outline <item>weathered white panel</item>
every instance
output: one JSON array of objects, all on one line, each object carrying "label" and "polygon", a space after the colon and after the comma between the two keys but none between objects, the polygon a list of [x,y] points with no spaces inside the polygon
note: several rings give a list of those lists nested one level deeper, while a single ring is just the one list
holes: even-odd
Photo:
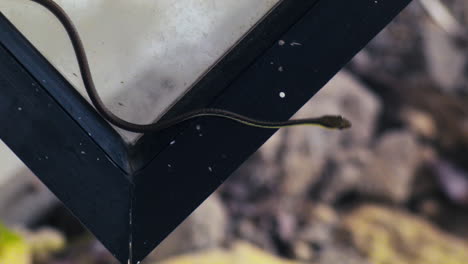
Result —
[{"label": "weathered white panel", "polygon": [[[85,45],[98,90],[107,106],[120,117],[133,122],[146,123],[153,121],[190,88],[191,84],[199,77],[275,5],[280,0],[114,0],[56,0],[69,14],[77,26]],[[67,36],[57,20],[43,8],[28,0],[1,0],[0,9],[84,96],[85,94],[77,64]],[[130,141],[136,138],[136,134],[124,133],[125,137]]]}]

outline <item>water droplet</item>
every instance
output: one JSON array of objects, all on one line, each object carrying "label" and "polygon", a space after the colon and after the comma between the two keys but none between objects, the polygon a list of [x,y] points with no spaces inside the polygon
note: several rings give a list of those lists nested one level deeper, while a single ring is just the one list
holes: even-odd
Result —
[{"label": "water droplet", "polygon": [[201,130],[201,126],[200,125],[196,125],[196,130],[200,131]]},{"label": "water droplet", "polygon": [[79,152],[83,155],[85,155],[87,153],[84,151]]},{"label": "water droplet", "polygon": [[213,170],[211,166],[209,166],[208,169],[211,173]]},{"label": "water droplet", "polygon": [[278,43],[281,47],[282,46],[285,44],[285,41],[283,40],[279,40]]},{"label": "water droplet", "polygon": [[168,167],[171,168],[172,168],[172,165],[171,164],[167,164]]},{"label": "water droplet", "polygon": [[283,72],[284,70],[284,69],[281,65],[278,69],[279,72]]},{"label": "water droplet", "polygon": [[22,111],[22,107],[18,107],[18,109],[17,107],[18,111]]},{"label": "water droplet", "polygon": [[170,145],[173,145],[177,142],[174,140],[170,142]]},{"label": "water droplet", "polygon": [[286,96],[287,95],[283,92],[280,92],[279,94],[280,98],[285,98]]}]

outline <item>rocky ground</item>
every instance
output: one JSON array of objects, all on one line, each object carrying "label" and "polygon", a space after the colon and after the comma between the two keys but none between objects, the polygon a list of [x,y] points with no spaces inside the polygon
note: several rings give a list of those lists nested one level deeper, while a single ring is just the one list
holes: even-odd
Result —
[{"label": "rocky ground", "polygon": [[[354,127],[347,131],[334,131],[306,128],[281,129],[159,247],[144,263],[176,264],[195,263],[213,264],[256,263],[300,263],[321,264],[336,263],[413,264],[468,263],[468,122],[468,41],[463,34],[450,34],[441,29],[427,14],[417,0],[408,8],[300,111],[297,117],[326,114],[342,114],[352,121]],[[92,263],[97,264],[116,263],[100,244],[80,230],[67,233],[70,242],[60,251],[47,256],[34,254],[37,238],[14,243],[31,249],[36,263],[71,264]],[[468,26],[468,2],[461,0],[444,1],[461,25]],[[56,236],[52,236],[50,252],[56,252],[59,244]]]}]

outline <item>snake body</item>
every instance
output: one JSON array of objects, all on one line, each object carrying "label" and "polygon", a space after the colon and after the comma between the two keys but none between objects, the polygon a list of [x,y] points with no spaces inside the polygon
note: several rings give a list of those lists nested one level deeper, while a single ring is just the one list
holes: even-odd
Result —
[{"label": "snake body", "polygon": [[65,11],[56,3],[51,0],[30,0],[41,5],[51,12],[61,23],[65,29],[72,44],[78,62],[81,75],[86,90],[88,95],[96,109],[108,122],[122,129],[129,131],[138,133],[157,132],[188,120],[198,117],[208,117],[206,116],[225,118],[241,123],[248,126],[271,129],[302,125],[314,125],[328,128],[341,129],[347,128],[351,126],[351,122],[340,116],[330,115],[313,118],[300,119],[284,121],[267,121],[255,119],[222,109],[210,108],[206,108],[190,111],[170,119],[150,124],[138,124],[129,122],[117,116],[106,107],[99,95],[93,80],[86,53],[78,32],[72,21]]}]

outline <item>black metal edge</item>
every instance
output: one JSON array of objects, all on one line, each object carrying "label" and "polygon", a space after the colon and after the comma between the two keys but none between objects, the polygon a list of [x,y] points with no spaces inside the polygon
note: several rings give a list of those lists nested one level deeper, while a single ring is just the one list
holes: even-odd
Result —
[{"label": "black metal edge", "polygon": [[106,152],[100,147],[88,133],[50,94],[46,84],[37,81],[25,66],[19,63],[3,44],[0,45],[0,138],[48,187],[103,243],[123,263],[127,262],[129,249],[128,245],[130,229],[129,224],[130,200],[132,186],[125,172],[113,162]]},{"label": "black metal edge", "polygon": [[[252,65],[218,98],[213,106],[264,119],[287,119],[293,114],[347,63],[355,54],[408,4],[411,0],[376,1],[362,0],[358,1],[322,0],[310,10],[306,16],[283,36],[284,45],[275,45]],[[186,130],[175,138],[176,142],[165,149],[143,170],[134,176],[135,188],[133,206],[133,256],[135,261],[141,260],[174,229],[204,200],[246,159],[272,135],[274,131],[251,128],[227,120],[212,118],[200,118]],[[287,97],[282,99],[278,95],[283,90]],[[283,72],[277,71],[281,65]],[[301,44],[291,46],[293,42]]]},{"label": "black metal edge", "polygon": [[77,121],[89,134],[98,145],[102,147],[113,160],[118,165],[127,172],[131,171],[128,154],[128,149],[127,145],[122,138],[95,110],[76,90],[20,32],[15,27],[0,11],[0,44],[4,45],[9,51],[28,71],[37,80],[43,83],[45,88],[52,97]]},{"label": "black metal edge", "polygon": [[[192,86],[184,96],[175,103],[161,119],[167,119],[194,109],[203,108],[213,104],[217,97],[221,95],[226,87],[231,83],[250,65],[269,48],[295,23],[318,1],[316,0],[282,0],[249,32],[228,52]],[[187,128],[187,123],[170,129],[156,134],[144,134],[131,148],[133,167],[137,170],[142,168],[161,151],[180,133]]]}]

